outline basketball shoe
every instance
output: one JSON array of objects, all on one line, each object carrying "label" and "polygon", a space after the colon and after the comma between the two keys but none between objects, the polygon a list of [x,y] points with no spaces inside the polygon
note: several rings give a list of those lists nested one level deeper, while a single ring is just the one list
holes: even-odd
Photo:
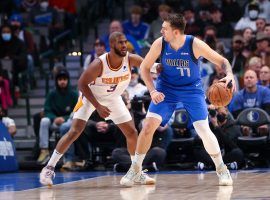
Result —
[{"label": "basketball shoe", "polygon": [[233,181],[230,174],[229,170],[228,170],[226,165],[225,164],[221,164],[220,168],[219,166],[218,169],[217,168],[216,172],[219,178],[219,185],[222,186],[231,186],[233,183]]},{"label": "basketball shoe", "polygon": [[120,183],[121,185],[125,186],[130,187],[134,185],[134,183],[138,184],[147,185],[151,185],[155,184],[156,180],[150,177],[145,173],[147,171],[141,171],[140,167],[134,164],[132,164],[129,170],[124,177],[121,178]]},{"label": "basketball shoe", "polygon": [[40,183],[43,185],[51,187],[53,184],[52,178],[53,180],[55,176],[54,168],[49,166],[47,166],[43,168],[40,174]]},{"label": "basketball shoe", "polygon": [[147,169],[142,171],[141,172],[140,176],[139,176],[133,181],[137,184],[148,185],[153,185],[157,182],[156,181],[155,179],[148,176],[148,174],[146,174],[147,170]]}]

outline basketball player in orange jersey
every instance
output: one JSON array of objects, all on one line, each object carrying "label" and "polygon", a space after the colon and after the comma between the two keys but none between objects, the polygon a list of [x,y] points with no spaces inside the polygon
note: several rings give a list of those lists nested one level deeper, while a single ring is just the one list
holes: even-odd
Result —
[{"label": "basketball player in orange jersey", "polygon": [[[138,134],[131,116],[122,99],[121,95],[128,86],[131,78],[131,67],[136,66],[140,66],[143,60],[140,56],[133,54],[127,52],[127,40],[124,34],[119,32],[115,32],[110,35],[109,41],[110,43],[110,52],[104,54],[94,60],[82,74],[78,82],[78,87],[81,93],[78,102],[74,109],[74,113],[72,125],[70,129],[59,141],[46,167],[43,168],[40,174],[40,184],[51,186],[53,183],[52,179],[55,177],[54,168],[59,160],[73,142],[77,139],[84,129],[88,120],[92,113],[96,110],[102,118],[109,119],[113,121],[122,131],[126,138],[128,150],[132,161],[134,157],[137,139]],[[142,172],[140,177],[135,180],[136,183],[143,184],[154,184],[155,180],[151,178],[146,174]]]}]

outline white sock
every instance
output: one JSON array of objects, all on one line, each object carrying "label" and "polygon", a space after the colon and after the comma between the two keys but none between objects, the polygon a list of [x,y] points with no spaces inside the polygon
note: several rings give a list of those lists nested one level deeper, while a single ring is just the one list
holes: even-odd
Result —
[{"label": "white sock", "polygon": [[63,154],[60,153],[55,150],[54,151],[47,165],[48,166],[55,167],[57,163],[63,155]]},{"label": "white sock", "polygon": [[135,156],[134,155],[130,155],[131,160],[131,164],[134,160]]},{"label": "white sock", "polygon": [[142,164],[146,154],[138,154],[136,151],[132,164],[135,164],[141,168],[142,166]]}]

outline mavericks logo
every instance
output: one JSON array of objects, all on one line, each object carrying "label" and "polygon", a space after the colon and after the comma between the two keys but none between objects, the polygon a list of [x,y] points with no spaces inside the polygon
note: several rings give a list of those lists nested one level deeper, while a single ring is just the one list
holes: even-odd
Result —
[{"label": "mavericks logo", "polygon": [[6,159],[7,156],[10,156],[14,157],[14,152],[13,147],[11,142],[6,140],[5,136],[3,139],[3,141],[0,140],[0,156],[3,156],[5,161]]},{"label": "mavericks logo", "polygon": [[250,111],[247,115],[247,117],[248,121],[253,122],[253,123],[258,121],[259,119],[259,113],[258,112]]}]

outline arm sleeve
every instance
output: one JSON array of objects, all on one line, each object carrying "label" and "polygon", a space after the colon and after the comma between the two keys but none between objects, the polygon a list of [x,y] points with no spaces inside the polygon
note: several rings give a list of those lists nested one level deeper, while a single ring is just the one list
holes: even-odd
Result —
[{"label": "arm sleeve", "polygon": [[51,122],[52,121],[56,118],[56,116],[53,111],[51,106],[52,98],[52,93],[49,93],[49,94],[46,99],[45,101],[44,108],[45,116],[49,118],[50,118]]}]

